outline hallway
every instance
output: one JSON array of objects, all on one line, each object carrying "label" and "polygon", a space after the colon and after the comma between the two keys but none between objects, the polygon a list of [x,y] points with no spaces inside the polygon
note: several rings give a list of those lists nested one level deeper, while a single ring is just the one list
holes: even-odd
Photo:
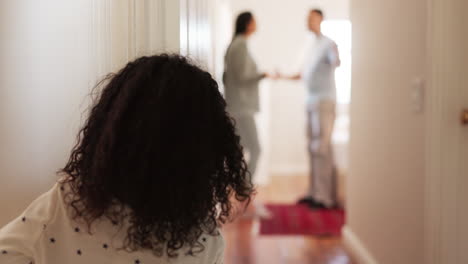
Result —
[{"label": "hallway", "polygon": [[[221,83],[224,68],[223,57],[232,34],[234,16],[246,9],[253,11],[258,19],[259,31],[250,43],[252,52],[258,59],[259,68],[265,71],[293,72],[296,60],[301,59],[300,46],[306,38],[305,13],[316,7],[324,9],[328,22],[348,25],[350,43],[340,46],[352,59],[350,79],[345,80],[352,90],[348,105],[339,110],[347,115],[336,127],[345,130],[337,157],[347,189],[340,192],[346,195],[346,222],[341,237],[260,236],[260,222],[241,219],[224,227],[226,245],[225,264],[323,263],[330,264],[463,264],[468,263],[468,195],[468,53],[467,0],[374,1],[370,0],[302,0],[290,3],[278,0],[0,0],[0,108],[0,228],[19,215],[37,197],[51,188],[57,180],[56,172],[63,167],[76,141],[76,133],[83,124],[95,93],[91,92],[98,81],[138,57],[166,52],[187,55],[212,74]],[[258,189],[260,199],[266,203],[294,204],[307,184],[308,163],[304,135],[304,100],[306,91],[301,83],[277,80],[264,82],[260,88],[262,110],[258,118],[263,164],[255,178],[265,185]]]},{"label": "hallway", "polygon": [[[298,236],[258,236],[259,222],[248,219],[238,219],[233,223],[226,226],[224,230],[224,236],[227,246],[225,253],[225,264],[261,264],[265,263],[272,264],[303,264],[307,263],[322,264],[356,264],[345,250],[340,237],[320,237]],[[299,193],[301,193],[303,186],[307,186],[307,178],[299,176],[278,176],[272,178],[270,184],[258,189],[260,199],[267,203],[294,203]]]}]

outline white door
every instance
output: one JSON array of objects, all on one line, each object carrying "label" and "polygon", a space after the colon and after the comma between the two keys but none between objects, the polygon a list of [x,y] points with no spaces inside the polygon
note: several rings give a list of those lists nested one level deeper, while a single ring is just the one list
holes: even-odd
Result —
[{"label": "white door", "polygon": [[468,8],[468,0],[433,0],[431,9],[430,38],[431,47],[429,49],[432,79],[431,83],[428,122],[428,148],[427,171],[428,175],[427,186],[427,203],[427,232],[426,263],[437,264],[468,264],[468,120],[464,121],[462,117],[463,110],[468,108],[468,17],[465,13]]},{"label": "white door", "polygon": [[180,30],[180,52],[184,55],[186,55],[195,60],[203,67],[211,71],[214,71],[214,49],[212,41],[212,33],[213,27],[212,22],[212,18],[214,14],[209,11],[216,7],[215,6],[215,0],[179,0],[180,8],[180,17],[181,21]]},{"label": "white door", "polygon": [[460,24],[462,29],[460,33],[462,49],[462,56],[460,56],[460,62],[459,73],[462,77],[461,85],[458,86],[460,94],[460,103],[459,107],[462,112],[461,115],[461,123],[462,125],[460,133],[460,140],[458,148],[460,157],[459,161],[458,174],[457,174],[459,182],[457,192],[459,195],[457,202],[458,216],[457,227],[459,231],[457,243],[458,243],[458,263],[468,263],[468,26],[468,16],[465,14],[460,14],[468,11],[468,1],[464,0],[460,0],[463,4],[459,12],[462,20]]},{"label": "white door", "polygon": [[[467,52],[464,53],[464,68],[465,73],[464,78],[464,87],[462,88],[463,112],[463,118],[464,126],[462,131],[462,135],[460,139],[460,164],[458,176],[459,178],[458,192],[460,196],[458,200],[458,215],[459,213],[458,224],[459,232],[457,241],[458,245],[459,263],[468,263],[468,84],[468,59]],[[468,48],[468,42],[467,40],[468,34],[465,34],[464,46]],[[468,20],[465,16],[465,25],[468,25]],[[468,9],[468,6],[464,7]]]}]

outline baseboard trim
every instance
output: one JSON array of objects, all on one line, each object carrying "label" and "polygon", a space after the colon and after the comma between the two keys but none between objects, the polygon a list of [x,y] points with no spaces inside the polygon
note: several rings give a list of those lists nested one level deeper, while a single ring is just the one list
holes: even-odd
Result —
[{"label": "baseboard trim", "polygon": [[359,264],[379,264],[376,260],[364,245],[360,239],[356,235],[348,226],[344,226],[342,233],[343,237],[343,242],[345,247],[349,252],[355,261]]}]

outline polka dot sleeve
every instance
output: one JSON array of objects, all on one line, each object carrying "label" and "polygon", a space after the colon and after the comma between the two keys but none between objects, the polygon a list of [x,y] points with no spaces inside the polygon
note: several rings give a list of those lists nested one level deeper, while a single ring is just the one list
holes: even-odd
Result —
[{"label": "polka dot sleeve", "polygon": [[59,193],[57,184],[48,192],[42,195],[38,198],[27,208],[23,214],[5,226],[0,229],[0,263],[5,264],[33,264],[36,254],[36,245],[43,232],[44,228],[53,217],[55,210]]},{"label": "polka dot sleeve", "polygon": [[222,240],[222,244],[223,246],[219,248],[216,255],[215,264],[223,264],[224,262],[224,242],[225,244],[224,240]]}]

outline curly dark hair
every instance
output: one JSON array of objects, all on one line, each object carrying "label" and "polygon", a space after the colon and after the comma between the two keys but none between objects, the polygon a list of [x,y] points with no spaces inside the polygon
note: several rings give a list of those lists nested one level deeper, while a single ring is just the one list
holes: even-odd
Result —
[{"label": "curly dark hair", "polygon": [[129,222],[129,226],[123,247],[128,250],[149,249],[159,256],[165,253],[171,257],[176,257],[180,249],[187,247],[196,254],[203,251],[203,246],[198,240],[202,234],[218,235],[218,228],[229,220],[233,213],[232,197],[241,202],[248,204],[254,191],[233,120],[226,111],[226,104],[213,77],[182,56],[165,54],[139,58],[127,64],[119,73],[108,76],[99,98],[92,108],[88,119],[78,135],[78,142],[72,152],[68,162],[61,172],[70,188],[67,204],[72,210],[75,219],[85,220],[89,227],[96,220],[103,217],[117,223]]}]

